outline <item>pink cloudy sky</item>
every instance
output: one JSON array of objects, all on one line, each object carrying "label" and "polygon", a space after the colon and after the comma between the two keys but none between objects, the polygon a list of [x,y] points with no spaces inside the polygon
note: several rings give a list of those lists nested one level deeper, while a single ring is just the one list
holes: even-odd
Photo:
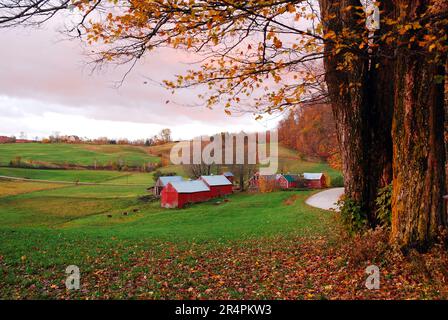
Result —
[{"label": "pink cloudy sky", "polygon": [[[222,131],[260,131],[275,127],[279,117],[260,122],[254,120],[254,116],[249,114],[237,117],[227,117],[220,107],[212,111],[202,107],[188,107],[184,104],[195,104],[198,91],[186,90],[178,93],[173,97],[170,92],[152,83],[145,83],[147,77],[159,81],[172,78],[187,68],[192,68],[187,63],[194,61],[194,57],[175,51],[154,52],[138,64],[120,88],[114,88],[112,83],[121,79],[126,69],[116,69],[112,67],[92,74],[86,64],[87,59],[83,54],[86,49],[79,41],[63,41],[63,36],[56,31],[63,21],[58,21],[39,29],[2,29],[0,33],[0,42],[2,46],[0,53],[0,135],[19,135],[22,131],[30,138],[47,136],[56,131],[62,134],[72,134],[94,138],[101,136],[136,139],[150,137],[165,127],[172,128],[174,139],[189,138],[202,134],[211,134]],[[173,101],[166,105],[167,100]]]}]

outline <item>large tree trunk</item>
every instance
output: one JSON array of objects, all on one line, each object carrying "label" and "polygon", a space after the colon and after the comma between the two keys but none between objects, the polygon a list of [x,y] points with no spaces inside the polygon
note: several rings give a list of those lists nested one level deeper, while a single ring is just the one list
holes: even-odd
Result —
[{"label": "large tree trunk", "polygon": [[[327,41],[325,45],[325,54],[324,63],[326,75],[326,81],[336,123],[338,138],[340,144],[346,195],[355,201],[362,202],[366,182],[364,172],[364,164],[363,117],[364,87],[368,70],[368,61],[357,55],[353,56],[353,66],[351,70],[337,69],[343,62],[347,53],[344,49],[336,53],[336,44],[332,41]],[[346,0],[334,1],[322,0],[320,2],[322,19],[326,34],[333,32],[339,35],[344,28],[353,29],[359,29],[352,11],[342,11],[346,6],[358,6],[360,1]],[[351,83],[360,84],[355,86],[350,86]],[[332,16],[336,18],[328,18]]]},{"label": "large tree trunk", "polygon": [[[433,56],[416,52],[407,48],[400,48],[398,53],[396,71],[395,109],[393,119],[393,138],[394,144],[392,218],[392,240],[399,244],[402,248],[414,248],[425,250],[436,237],[440,227],[446,227],[448,222],[446,214],[443,210],[443,197],[445,186],[445,148],[443,136],[444,132],[444,83],[438,83],[434,80],[436,75],[444,75],[444,66],[432,63]],[[430,2],[425,0],[407,1],[401,0],[401,4],[408,4],[405,14],[406,20],[410,22],[426,11]]]},{"label": "large tree trunk", "polygon": [[[448,190],[448,160],[447,162],[448,156],[448,57],[447,57],[445,65],[445,126],[444,136],[445,148],[445,182],[446,180],[445,186],[445,190]],[[444,209],[448,210],[448,206]]]},{"label": "large tree trunk", "polygon": [[[381,40],[381,36],[391,31],[391,27],[383,23],[379,30],[375,30],[375,43],[377,47],[371,51],[372,56],[370,66],[368,81],[366,86],[365,127],[367,147],[365,149],[367,161],[367,167],[366,172],[367,176],[366,193],[365,201],[367,201],[366,207],[375,210],[375,201],[377,197],[379,189],[389,185],[392,181],[392,135],[391,135],[394,104],[394,95],[395,85],[394,80],[395,60],[391,58],[394,50]],[[380,9],[382,13],[382,18],[394,19],[394,7],[393,0],[384,0],[380,2]],[[375,214],[371,214],[369,218],[371,226],[375,226],[378,222]]]},{"label": "large tree trunk", "polygon": [[[356,54],[342,50],[336,54],[336,44],[329,40],[325,45],[325,57],[324,62],[326,74],[326,81],[331,100],[334,115],[337,125],[338,138],[341,149],[346,196],[360,204],[362,209],[366,213],[371,226],[376,226],[375,203],[378,189],[390,183],[391,177],[391,166],[392,148],[390,131],[391,127],[391,119],[393,83],[390,78],[392,65],[384,63],[385,67],[377,70],[376,64],[384,61],[371,62],[367,50]],[[344,0],[336,1],[320,0],[322,18],[326,34],[332,31],[339,35],[343,33],[344,27],[348,30],[357,30],[358,35],[364,33],[364,25],[359,23],[359,12],[352,10],[343,10],[349,6],[361,7],[360,1],[352,0]],[[352,66],[348,69],[338,68],[347,57],[348,53],[352,61]],[[361,44],[362,38],[347,40],[360,43],[351,43],[351,47],[357,47]],[[388,92],[390,96],[383,96],[382,91]],[[332,15],[337,18],[329,19]]]}]

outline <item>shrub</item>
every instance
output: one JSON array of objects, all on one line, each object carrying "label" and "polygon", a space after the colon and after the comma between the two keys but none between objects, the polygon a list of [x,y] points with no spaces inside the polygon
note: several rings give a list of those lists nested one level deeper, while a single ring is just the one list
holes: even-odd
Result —
[{"label": "shrub", "polygon": [[18,168],[22,167],[23,163],[22,162],[22,158],[19,156],[17,156],[17,157],[10,161],[10,166],[13,167],[20,167]]},{"label": "shrub", "polygon": [[331,180],[331,184],[329,184],[333,187],[344,187],[344,180],[342,175],[339,175]]},{"label": "shrub", "polygon": [[389,237],[389,232],[385,228],[379,227],[375,229],[368,229],[365,233],[356,235],[351,239],[347,240],[346,244],[349,248],[349,258],[350,264],[356,267],[357,266],[365,265],[367,262],[380,264],[384,259],[385,254],[390,248],[388,241]]},{"label": "shrub", "polygon": [[175,176],[178,174],[175,172],[162,172],[159,170],[158,170],[153,173],[154,182],[155,181],[157,181],[160,177],[165,176]]},{"label": "shrub", "polygon": [[381,225],[388,227],[391,225],[392,205],[391,203],[392,199],[392,184],[391,184],[379,190],[377,197],[375,201],[377,209],[376,210],[376,215]]},{"label": "shrub", "polygon": [[270,193],[275,191],[279,189],[279,188],[275,179],[269,178],[262,176],[260,176],[259,179],[259,191],[262,193]]},{"label": "shrub", "polygon": [[332,186],[332,179],[330,175],[325,172],[324,174],[326,187],[328,187]]},{"label": "shrub", "polygon": [[361,204],[350,198],[345,198],[338,201],[337,205],[340,211],[341,218],[343,223],[347,229],[351,233],[358,233],[366,229],[368,223],[366,214],[361,210]]},{"label": "shrub", "polygon": [[159,198],[158,198],[153,195],[146,195],[138,197],[138,200],[142,202],[147,203],[155,202],[159,200]]}]

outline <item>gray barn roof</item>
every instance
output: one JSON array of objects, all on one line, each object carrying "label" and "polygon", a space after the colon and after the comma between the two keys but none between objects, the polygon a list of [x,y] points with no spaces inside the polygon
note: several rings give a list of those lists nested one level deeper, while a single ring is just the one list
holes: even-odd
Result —
[{"label": "gray barn roof", "polygon": [[209,186],[221,186],[232,185],[232,184],[224,175],[220,175],[218,176],[201,176],[201,179],[205,181]]},{"label": "gray barn roof", "polygon": [[192,193],[210,191],[209,187],[202,181],[198,180],[194,181],[190,181],[174,182],[169,182],[178,193]]},{"label": "gray barn roof", "polygon": [[304,173],[304,178],[307,180],[320,180],[322,178],[323,174],[324,173]]},{"label": "gray barn roof", "polygon": [[232,177],[235,175],[231,172],[224,172],[223,175],[227,177]]},{"label": "gray barn roof", "polygon": [[159,178],[160,182],[162,186],[166,186],[168,183],[173,182],[179,182],[183,181],[183,177],[179,176],[162,176],[160,177]]}]

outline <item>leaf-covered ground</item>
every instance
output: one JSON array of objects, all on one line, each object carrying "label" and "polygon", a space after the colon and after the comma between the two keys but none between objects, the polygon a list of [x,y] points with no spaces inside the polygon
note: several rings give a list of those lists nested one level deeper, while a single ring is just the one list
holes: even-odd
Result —
[{"label": "leaf-covered ground", "polygon": [[[336,237],[280,237],[246,240],[242,242],[215,242],[174,244],[158,242],[129,242],[110,239],[116,243],[111,246],[86,247],[86,251],[79,250],[84,258],[79,264],[81,271],[81,290],[68,292],[65,288],[65,257],[44,265],[36,264],[25,256],[13,262],[0,258],[2,284],[0,290],[0,298],[27,299],[31,298],[46,299],[121,299],[125,298],[138,299],[448,299],[448,252],[438,247],[426,255],[414,253],[405,256],[389,247],[384,241],[386,237],[384,232],[378,231],[359,238]],[[379,290],[368,290],[365,286],[366,277],[365,268],[373,263],[379,266],[381,275],[381,286]],[[64,252],[65,239],[61,239],[62,246],[60,253]]]}]

